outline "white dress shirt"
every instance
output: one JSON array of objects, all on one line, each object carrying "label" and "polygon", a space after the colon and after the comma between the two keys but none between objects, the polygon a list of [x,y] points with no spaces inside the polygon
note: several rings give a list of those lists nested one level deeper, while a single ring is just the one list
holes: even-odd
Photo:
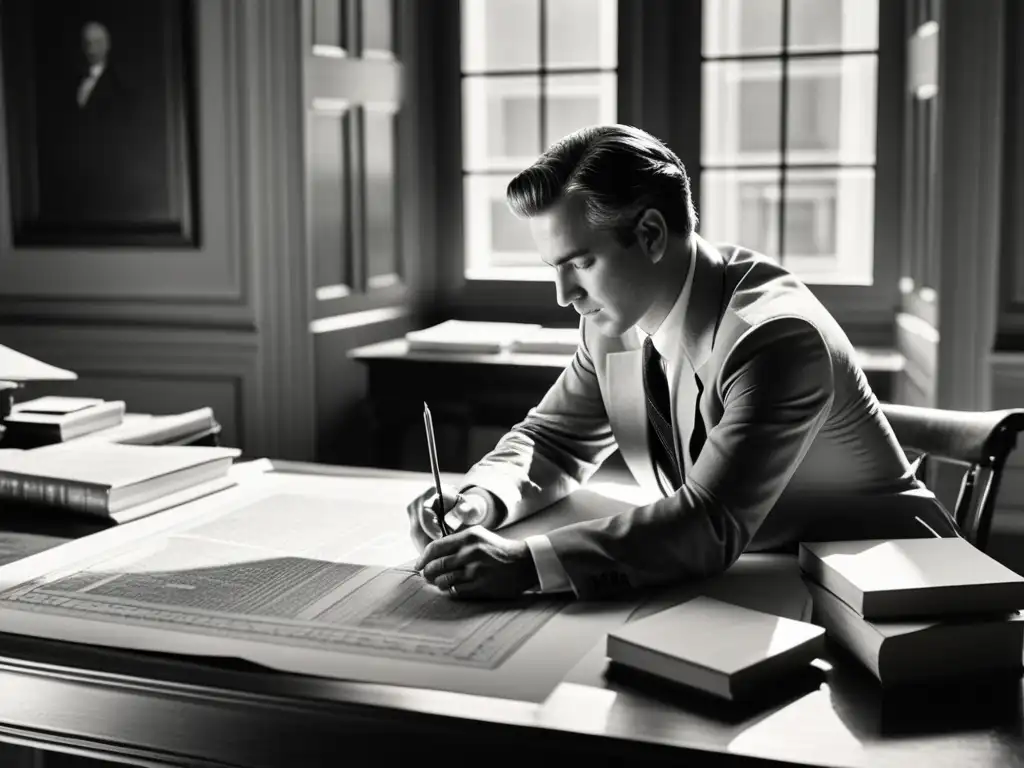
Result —
[{"label": "white dress shirt", "polygon": [[97,83],[105,68],[105,64],[95,64],[90,66],[89,73],[81,82],[77,93],[77,101],[80,107],[84,107]]},{"label": "white dress shirt", "polygon": [[[652,342],[660,357],[660,362],[667,381],[671,382],[683,347],[683,322],[689,300],[695,266],[696,255],[691,248],[688,272],[679,296],[668,314],[652,337]],[[538,574],[539,587],[536,591],[545,593],[575,590],[550,541],[546,535],[534,535],[525,539]],[[642,345],[648,334],[635,325],[633,329]]]}]

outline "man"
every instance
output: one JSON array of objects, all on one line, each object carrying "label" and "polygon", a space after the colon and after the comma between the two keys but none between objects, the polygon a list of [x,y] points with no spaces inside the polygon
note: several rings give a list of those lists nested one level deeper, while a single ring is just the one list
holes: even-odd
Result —
[{"label": "man", "polygon": [[[543,260],[554,268],[558,302],[581,314],[579,346],[572,361],[537,406],[467,473],[461,488],[445,491],[446,519],[456,531],[438,540],[429,490],[408,506],[413,537],[423,549],[418,565],[428,580],[460,597],[512,596],[527,590],[572,591],[580,598],[605,598],[629,589],[709,577],[724,571],[745,551],[792,548],[800,540],[886,537],[957,536],[956,524],[913,474],[841,328],[803,283],[764,256],[734,245],[716,247],[698,236],[687,176],[678,157],[654,137],[627,125],[586,128],[563,139],[508,184],[507,199],[515,214],[527,217]],[[618,446],[638,483],[660,490],[661,499],[605,519],[576,523],[521,542],[503,538],[494,529],[537,512],[583,484]]]},{"label": "man", "polygon": [[153,179],[159,179],[166,160],[159,148],[159,133],[152,133],[150,124],[141,123],[135,95],[126,76],[124,62],[119,63],[108,25],[91,19],[76,32],[79,47],[74,56],[56,57],[47,63],[38,89],[41,143],[45,150],[39,152],[40,216],[58,227],[70,226],[87,231],[91,227],[142,219],[147,215]]},{"label": "man", "polygon": [[79,108],[85,107],[106,67],[106,60],[110,42],[109,34],[105,26],[97,22],[89,22],[83,27],[82,36],[83,51],[89,66],[79,85],[76,97]]}]

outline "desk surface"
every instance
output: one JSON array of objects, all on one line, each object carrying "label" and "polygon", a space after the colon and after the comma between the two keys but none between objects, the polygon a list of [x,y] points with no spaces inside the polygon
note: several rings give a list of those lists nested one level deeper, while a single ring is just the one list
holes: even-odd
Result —
[{"label": "desk surface", "polygon": [[[428,690],[330,681],[271,672],[239,662],[197,662],[179,657],[126,652],[0,634],[0,739],[145,764],[261,767],[336,764],[340,754],[375,759],[430,755],[440,750],[476,761],[498,754],[517,760],[577,756],[594,764],[699,761],[699,765],[861,765],[996,766],[1024,765],[1024,720],[1021,681],[940,688],[913,694],[883,695],[872,677],[837,649],[829,650],[830,669],[771,692],[771,698],[739,709],[654,684],[607,675],[600,647],[582,653],[583,661],[544,703],[540,705]],[[279,471],[398,477],[414,474],[276,462]]]}]

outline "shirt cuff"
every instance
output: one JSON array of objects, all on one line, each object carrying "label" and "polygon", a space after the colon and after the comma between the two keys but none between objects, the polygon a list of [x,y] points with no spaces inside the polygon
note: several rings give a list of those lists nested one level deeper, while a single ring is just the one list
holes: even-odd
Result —
[{"label": "shirt cuff", "polygon": [[546,535],[533,535],[524,539],[529,549],[538,575],[539,587],[538,592],[545,593],[574,591],[572,584],[553,547]]}]

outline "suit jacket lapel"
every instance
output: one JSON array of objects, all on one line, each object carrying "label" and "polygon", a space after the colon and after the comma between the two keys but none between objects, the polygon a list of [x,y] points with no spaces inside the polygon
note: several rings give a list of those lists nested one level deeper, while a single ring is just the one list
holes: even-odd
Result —
[{"label": "suit jacket lapel", "polygon": [[715,336],[724,308],[726,265],[718,249],[696,235],[695,261],[693,281],[684,322],[684,350],[693,369],[699,373],[710,356]]},{"label": "suit jacket lapel", "polygon": [[642,365],[642,350],[637,349],[606,354],[607,386],[602,388],[607,413],[621,453],[636,480],[643,488],[660,492],[648,441],[648,419],[644,395]]},{"label": "suit jacket lapel", "polygon": [[[677,426],[675,430],[676,449],[684,464],[684,471],[689,471],[693,461],[687,450],[693,427],[697,390],[694,368],[707,389],[706,367],[723,309],[725,268],[724,257],[711,245],[695,234],[695,265],[689,305],[684,320],[684,351],[687,359],[674,366],[672,379],[669,383],[670,403]],[[602,390],[607,413],[621,453],[638,483],[646,489],[661,493],[648,438],[648,419],[644,397],[641,348],[606,353],[606,385]]]}]

